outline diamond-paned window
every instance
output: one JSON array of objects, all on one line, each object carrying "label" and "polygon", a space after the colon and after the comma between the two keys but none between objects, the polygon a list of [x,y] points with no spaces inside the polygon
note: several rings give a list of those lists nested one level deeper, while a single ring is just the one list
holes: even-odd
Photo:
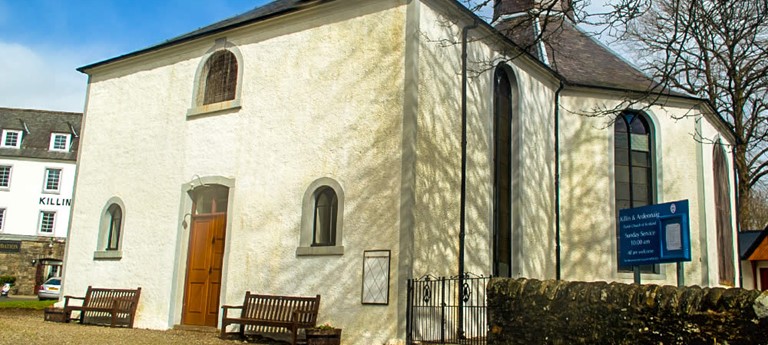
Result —
[{"label": "diamond-paned window", "polygon": [[364,266],[363,277],[362,304],[388,304],[389,292],[390,250],[372,250],[364,252]]}]

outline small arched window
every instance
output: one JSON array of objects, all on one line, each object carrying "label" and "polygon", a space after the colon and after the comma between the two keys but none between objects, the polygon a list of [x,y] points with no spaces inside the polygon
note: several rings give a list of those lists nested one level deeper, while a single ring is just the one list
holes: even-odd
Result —
[{"label": "small arched window", "polygon": [[234,100],[236,95],[238,72],[238,61],[235,55],[228,50],[224,49],[215,52],[207,59],[204,69],[205,76],[204,80],[203,105],[221,102],[225,101]]},{"label": "small arched window", "polygon": [[99,228],[99,235],[97,248],[94,254],[94,259],[120,259],[122,255],[122,247],[124,235],[125,207],[121,199],[116,196],[107,201],[107,202],[102,210]]},{"label": "small arched window", "polygon": [[327,186],[323,186],[317,191],[315,196],[314,217],[313,240],[313,246],[331,246],[335,245],[336,221],[336,215],[338,208],[338,199],[333,189]]},{"label": "small arched window", "polygon": [[108,236],[106,250],[118,250],[119,248],[120,239],[122,224],[122,210],[118,204],[112,204],[108,209],[107,213],[108,215]]},{"label": "small arched window", "polygon": [[323,177],[312,182],[306,190],[302,200],[302,213],[299,243],[296,254],[300,256],[307,255],[343,255],[343,228],[344,192],[340,184],[334,179]]}]

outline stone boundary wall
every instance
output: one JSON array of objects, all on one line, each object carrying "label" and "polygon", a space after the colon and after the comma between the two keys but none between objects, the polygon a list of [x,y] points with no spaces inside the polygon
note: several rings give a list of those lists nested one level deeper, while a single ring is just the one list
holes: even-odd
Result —
[{"label": "stone boundary wall", "polygon": [[713,288],[660,286],[598,282],[571,282],[547,280],[495,278],[488,283],[488,345],[513,344],[730,344],[768,344],[768,291],[762,293],[756,290]]}]

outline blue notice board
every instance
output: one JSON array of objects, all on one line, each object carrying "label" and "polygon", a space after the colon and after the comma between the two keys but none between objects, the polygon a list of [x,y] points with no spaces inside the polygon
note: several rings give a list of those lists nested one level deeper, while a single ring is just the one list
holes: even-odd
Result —
[{"label": "blue notice board", "polygon": [[632,266],[687,261],[691,261],[690,245],[689,214],[688,199],[671,202],[629,209],[619,210],[619,237],[618,245],[619,266]]}]

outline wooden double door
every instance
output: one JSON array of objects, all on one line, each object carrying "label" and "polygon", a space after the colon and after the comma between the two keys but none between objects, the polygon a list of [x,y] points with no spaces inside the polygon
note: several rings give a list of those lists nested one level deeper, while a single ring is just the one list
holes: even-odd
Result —
[{"label": "wooden double door", "polygon": [[182,316],[182,323],[188,325],[217,327],[218,318],[222,271],[226,232],[226,213],[228,189],[224,187],[201,187],[206,189],[197,192],[193,206],[189,242],[184,298]]}]

